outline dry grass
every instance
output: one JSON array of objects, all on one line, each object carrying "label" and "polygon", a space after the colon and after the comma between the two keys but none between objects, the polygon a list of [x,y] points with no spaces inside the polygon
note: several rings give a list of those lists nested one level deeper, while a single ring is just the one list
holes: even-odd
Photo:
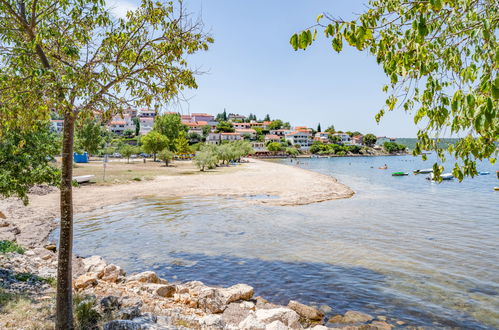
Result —
[{"label": "dry grass", "polygon": [[103,163],[101,160],[93,160],[85,164],[75,164],[74,171],[74,176],[87,175],[95,175],[92,182],[98,185],[107,185],[119,183],[124,183],[134,181],[141,181],[150,180],[157,176],[191,175],[195,175],[203,173],[190,161],[175,161],[167,167],[161,162],[155,162],[148,160],[145,164],[142,159],[130,159],[130,164],[124,159],[112,159],[107,163],[105,171],[105,181]]},{"label": "dry grass", "polygon": [[34,300],[28,298],[24,296],[16,295],[12,295],[5,304],[1,306],[0,313],[0,329],[25,329],[29,330],[48,329],[54,329],[54,324],[53,316],[54,314],[54,297],[49,296]]}]

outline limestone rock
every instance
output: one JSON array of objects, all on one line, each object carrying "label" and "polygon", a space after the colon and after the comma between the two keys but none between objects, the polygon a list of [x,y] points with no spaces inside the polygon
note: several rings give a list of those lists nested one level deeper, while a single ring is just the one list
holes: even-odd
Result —
[{"label": "limestone rock", "polygon": [[241,322],[239,323],[238,328],[238,329],[247,330],[264,330],[265,328],[265,323],[257,319],[255,313],[251,313]]},{"label": "limestone rock", "polygon": [[390,330],[394,327],[386,322],[382,321],[373,321],[373,322],[369,324],[370,328],[370,329],[383,330]]},{"label": "limestone rock", "polygon": [[50,251],[55,252],[56,252],[57,248],[56,245],[51,243],[52,244],[48,244],[44,246],[44,248]]},{"label": "limestone rock", "polygon": [[159,284],[167,281],[163,280],[162,280],[158,277],[156,273],[152,271],[144,271],[146,272],[139,273],[128,277],[126,281],[128,282],[135,281],[143,283],[154,283]]},{"label": "limestone rock", "polygon": [[134,306],[125,308],[119,310],[118,314],[118,318],[126,320],[130,320],[135,318],[139,316],[141,312],[139,307],[137,306]]},{"label": "limestone rock", "polygon": [[222,315],[223,321],[227,324],[237,325],[247,318],[254,308],[254,303],[253,306],[244,304],[249,302],[245,302],[243,303],[230,303],[224,311]]},{"label": "limestone rock", "polygon": [[106,266],[107,265],[103,258],[100,256],[91,256],[91,257],[83,259],[82,261],[85,272],[92,272],[101,274]]},{"label": "limestone rock", "polygon": [[100,300],[100,304],[101,308],[104,312],[110,312],[119,309],[121,304],[120,305],[119,298],[115,296],[106,296]]},{"label": "limestone rock", "polygon": [[256,302],[256,309],[271,309],[280,307],[279,305],[273,304],[267,301],[267,300],[260,296],[259,296],[255,298]]},{"label": "limestone rock", "polygon": [[220,329],[224,328],[224,323],[221,315],[211,314],[210,314],[201,318],[199,322],[202,327],[207,327],[211,329]]},{"label": "limestone rock", "polygon": [[174,294],[176,290],[175,285],[156,284],[154,283],[148,283],[143,285],[143,288],[148,292],[161,297],[173,297]]},{"label": "limestone rock", "polygon": [[125,274],[124,270],[120,267],[113,264],[108,264],[110,265],[105,266],[101,274],[101,278],[103,281],[115,283],[120,281],[124,278]]},{"label": "limestone rock", "polygon": [[288,328],[285,324],[277,320],[273,322],[267,325],[266,325],[265,329],[268,330],[287,330]]},{"label": "limestone rock", "polygon": [[296,312],[290,309],[282,307],[278,307],[280,308],[256,310],[255,314],[257,319],[265,324],[269,324],[276,320],[280,321],[290,328],[298,329],[302,328],[299,322],[300,317]]},{"label": "limestone rock", "polygon": [[332,317],[331,317],[328,322],[331,323],[343,323],[343,316],[341,315],[336,315]]},{"label": "limestone rock", "polygon": [[344,315],[342,321],[342,323],[363,323],[368,322],[374,319],[371,315],[356,311],[347,311]]},{"label": "limestone rock", "polygon": [[3,212],[0,211],[0,219],[6,219],[6,217]]},{"label": "limestone rock", "polygon": [[78,290],[79,289],[84,289],[90,286],[96,285],[97,284],[98,274],[96,273],[88,273],[83,275],[82,275],[75,280],[74,283],[74,288]]},{"label": "limestone rock", "polygon": [[223,289],[223,294],[227,299],[227,303],[234,302],[240,300],[247,300],[251,299],[254,293],[254,288],[246,284],[237,284],[235,285],[225,289]]},{"label": "limestone rock", "polygon": [[323,325],[317,325],[313,327],[312,326],[311,330],[325,330],[329,329],[329,328]]},{"label": "limestone rock", "polygon": [[324,313],[321,311],[313,307],[305,305],[293,300],[292,300],[288,303],[288,307],[296,312],[301,316],[307,319],[317,321],[321,321],[324,317]]}]

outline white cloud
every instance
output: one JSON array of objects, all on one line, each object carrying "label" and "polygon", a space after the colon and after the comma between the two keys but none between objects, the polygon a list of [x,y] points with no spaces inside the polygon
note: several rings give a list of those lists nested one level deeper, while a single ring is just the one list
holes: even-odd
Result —
[{"label": "white cloud", "polygon": [[118,18],[126,18],[126,14],[128,11],[132,11],[136,9],[137,9],[137,5],[133,3],[128,1],[116,0],[107,0],[106,2],[108,7],[113,15]]}]

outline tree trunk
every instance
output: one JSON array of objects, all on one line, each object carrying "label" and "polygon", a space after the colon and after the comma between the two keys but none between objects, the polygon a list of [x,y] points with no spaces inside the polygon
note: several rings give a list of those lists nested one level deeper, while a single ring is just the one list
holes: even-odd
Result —
[{"label": "tree trunk", "polygon": [[73,151],[75,115],[71,112],[65,114],[64,119],[63,145],[62,160],[62,175],[60,191],[60,210],[61,214],[60,223],[60,232],[58,262],[57,287],[56,316],[56,329],[60,330],[73,329],[72,296],[72,256],[73,234],[73,212],[72,189],[72,179]]}]

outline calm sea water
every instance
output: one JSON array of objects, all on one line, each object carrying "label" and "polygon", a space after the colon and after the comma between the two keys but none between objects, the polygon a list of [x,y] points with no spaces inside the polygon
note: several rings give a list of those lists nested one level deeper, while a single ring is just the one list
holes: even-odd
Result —
[{"label": "calm sea water", "polygon": [[[254,205],[237,200],[218,198],[144,199],[103,208],[87,214],[78,215],[75,226],[75,252],[84,256],[98,254],[132,272],[154,269],[165,278],[178,281],[199,280],[211,285],[230,285],[241,282],[254,286],[257,294],[277,303],[286,304],[290,298],[309,304],[331,306],[334,315],[352,309],[399,319],[414,325],[484,329],[499,328],[499,193],[492,190],[499,182],[495,174],[497,168],[487,163],[480,165],[479,170],[492,172],[461,183],[454,181],[438,184],[427,181],[424,175],[401,177],[392,177],[390,172],[432,167],[430,163],[409,156],[397,157],[310,159],[302,160],[298,166],[334,176],[355,190],[354,198],[303,206],[285,207]],[[377,169],[386,163],[390,170]]]}]

